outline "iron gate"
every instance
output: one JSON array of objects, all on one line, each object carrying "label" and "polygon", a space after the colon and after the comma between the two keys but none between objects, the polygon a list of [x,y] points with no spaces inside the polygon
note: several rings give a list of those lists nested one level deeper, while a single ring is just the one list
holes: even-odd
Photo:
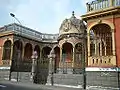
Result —
[{"label": "iron gate", "polygon": [[36,71],[34,79],[34,83],[41,84],[46,84],[47,83],[47,79],[49,72],[48,74],[49,70],[49,62],[48,58],[42,58],[42,59],[37,61],[37,64]]},{"label": "iron gate", "polygon": [[11,70],[9,71],[14,72],[31,72],[32,64],[32,60],[25,60],[17,62],[16,60],[12,60]]}]

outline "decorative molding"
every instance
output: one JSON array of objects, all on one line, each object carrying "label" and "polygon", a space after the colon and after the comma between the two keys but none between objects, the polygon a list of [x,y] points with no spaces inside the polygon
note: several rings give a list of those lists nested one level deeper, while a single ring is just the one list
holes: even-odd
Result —
[{"label": "decorative molding", "polygon": [[[102,20],[101,24],[107,24],[111,29],[111,31],[114,30],[115,27],[113,23],[107,20]],[[88,26],[88,33],[89,33],[92,27],[99,24],[97,20],[96,22],[95,22]]]},{"label": "decorative molding", "polygon": [[106,68],[92,67],[88,67],[87,66],[86,71],[120,71],[120,68],[116,67]]},{"label": "decorative molding", "polygon": [[11,68],[9,67],[0,67],[0,70],[9,69]]},{"label": "decorative molding", "polygon": [[71,23],[72,22],[68,19],[66,19],[62,22],[64,23],[61,25],[61,30],[62,30],[66,32],[67,32],[72,28]]},{"label": "decorative molding", "polygon": [[101,24],[102,22],[102,20],[100,18],[98,21],[98,24]]}]

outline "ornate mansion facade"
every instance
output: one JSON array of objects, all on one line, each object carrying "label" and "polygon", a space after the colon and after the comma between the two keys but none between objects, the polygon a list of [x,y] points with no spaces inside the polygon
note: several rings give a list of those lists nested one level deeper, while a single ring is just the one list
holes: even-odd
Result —
[{"label": "ornate mansion facade", "polygon": [[[71,17],[69,19],[65,19],[62,23],[59,29],[59,33],[57,34],[47,34],[36,31],[21,25],[15,23],[6,25],[0,28],[0,63],[1,67],[4,66],[8,66],[12,67],[13,71],[15,71],[19,70],[19,72],[30,72],[31,68],[29,68],[30,63],[32,63],[32,61],[31,57],[33,52],[36,51],[37,53],[38,58],[39,62],[44,60],[48,60],[48,55],[50,54],[51,50],[54,50],[55,55],[54,64],[53,62],[54,68],[54,73],[59,76],[61,74],[71,74],[75,77],[78,77],[73,75],[82,74],[83,72],[83,64],[85,64],[86,71],[87,83],[89,85],[97,85],[101,86],[103,82],[105,84],[102,86],[107,86],[118,87],[120,83],[119,77],[120,57],[120,44],[119,40],[120,36],[120,0],[97,0],[86,4],[88,5],[87,6],[87,12],[86,14],[81,16],[81,20],[76,18],[73,12]],[[20,63],[16,65],[16,70],[13,64],[18,62]],[[20,65],[18,70],[17,66]],[[113,80],[112,84],[110,82]],[[84,23],[86,22],[87,24]],[[11,66],[13,65],[14,67]]]}]

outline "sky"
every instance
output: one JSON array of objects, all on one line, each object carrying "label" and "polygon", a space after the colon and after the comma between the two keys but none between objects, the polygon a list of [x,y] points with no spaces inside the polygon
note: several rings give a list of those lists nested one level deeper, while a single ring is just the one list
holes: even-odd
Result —
[{"label": "sky", "polygon": [[40,32],[43,33],[47,33],[54,34],[59,33],[59,29],[61,24],[64,19],[72,17],[71,16],[73,11],[75,12],[75,16],[78,18],[80,18],[80,16],[86,13],[86,4],[87,2],[91,2],[93,0],[0,0],[0,27],[1,27],[8,24],[13,23],[18,23],[14,18],[10,16],[10,13],[13,13],[18,20],[20,21],[22,25],[30,28]]}]

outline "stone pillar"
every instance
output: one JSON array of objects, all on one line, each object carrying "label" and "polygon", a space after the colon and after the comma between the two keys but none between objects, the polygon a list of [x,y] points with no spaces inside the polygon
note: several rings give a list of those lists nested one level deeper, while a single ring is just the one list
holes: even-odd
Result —
[{"label": "stone pillar", "polygon": [[49,60],[49,75],[47,79],[47,83],[45,84],[49,85],[53,85],[53,70],[52,66],[53,62],[52,61],[52,57],[50,57]]},{"label": "stone pillar", "polygon": [[88,48],[88,56],[90,56],[90,33],[88,33],[88,46],[87,44]]},{"label": "stone pillar", "polygon": [[35,71],[36,63],[37,65],[36,60],[35,58],[34,58],[32,58],[32,64],[31,77],[33,84],[34,82]]},{"label": "stone pillar", "polygon": [[73,48],[73,57],[72,64],[72,68],[74,68],[75,60],[75,45]]},{"label": "stone pillar", "polygon": [[113,0],[110,0],[109,4],[111,8],[113,5]]},{"label": "stone pillar", "polygon": [[32,57],[31,55],[32,60],[32,64],[31,75],[32,82],[34,83],[35,71],[37,63],[37,61],[36,61],[38,57],[37,55],[37,51],[34,51]]},{"label": "stone pillar", "polygon": [[23,44],[22,51],[22,60],[24,59],[24,55],[25,49],[24,51],[24,46]]},{"label": "stone pillar", "polygon": [[[13,47],[14,45],[12,43],[11,47],[11,51],[10,62],[9,64],[11,69],[12,65],[11,67],[12,63],[13,51]],[[11,73],[12,73],[10,68],[9,77],[9,82],[11,79]]]},{"label": "stone pillar", "polygon": [[106,44],[105,46],[105,57],[106,55]]},{"label": "stone pillar", "polygon": [[11,46],[11,52],[9,65],[11,66],[12,65],[12,61],[13,53],[13,43]]},{"label": "stone pillar", "polygon": [[102,56],[102,40],[100,40],[100,56]]},{"label": "stone pillar", "polygon": [[115,37],[114,30],[112,30],[112,49],[113,53],[112,51],[113,55],[115,55]]},{"label": "stone pillar", "polygon": [[47,82],[48,85],[52,85],[53,87],[54,82],[53,78],[54,80],[53,76],[54,78],[53,73],[54,75],[54,64],[55,56],[54,49],[52,49],[50,53],[50,55],[48,55],[49,61],[49,74]]},{"label": "stone pillar", "polygon": [[61,68],[62,58],[62,47],[60,47],[60,56],[59,67],[58,72],[61,73],[62,73],[62,68],[61,70],[62,66]]},{"label": "stone pillar", "polygon": [[115,42],[115,34],[113,29],[111,33],[112,33],[112,52],[114,60],[113,58],[112,63],[114,65],[116,65],[117,62],[116,55]]},{"label": "stone pillar", "polygon": [[90,58],[90,34],[89,31],[87,36],[88,40],[87,43],[88,41],[87,45],[88,43],[87,47],[88,45],[88,67],[91,63],[89,62],[91,62],[89,56]]},{"label": "stone pillar", "polygon": [[0,60],[0,65],[3,65],[3,59],[2,61],[3,53],[3,46],[0,46],[1,57],[0,55],[1,59]]}]

